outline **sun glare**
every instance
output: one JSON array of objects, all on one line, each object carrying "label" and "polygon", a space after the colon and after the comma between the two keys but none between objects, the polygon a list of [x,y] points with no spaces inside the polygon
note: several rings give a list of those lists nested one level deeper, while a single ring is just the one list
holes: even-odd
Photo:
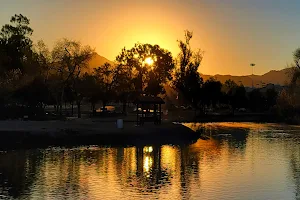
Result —
[{"label": "sun glare", "polygon": [[149,66],[153,65],[154,61],[151,57],[147,57],[145,60],[145,64],[149,65]]}]

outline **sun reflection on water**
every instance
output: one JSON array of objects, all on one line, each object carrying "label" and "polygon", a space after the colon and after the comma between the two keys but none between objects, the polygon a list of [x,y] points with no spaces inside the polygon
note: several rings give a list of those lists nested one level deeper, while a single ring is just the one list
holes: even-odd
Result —
[{"label": "sun reflection on water", "polygon": [[[221,199],[246,199],[250,197],[254,199],[263,199],[267,197],[271,199],[295,199],[295,195],[300,195],[300,161],[299,157],[300,153],[299,143],[300,139],[300,129],[294,130],[288,138],[279,137],[275,130],[282,130],[282,126],[254,124],[233,124],[224,124],[223,129],[229,131],[238,126],[239,130],[230,136],[226,134],[216,134],[205,140],[199,139],[196,143],[179,145],[163,145],[124,147],[102,147],[56,148],[16,151],[10,151],[0,154],[0,185],[3,191],[0,195],[4,194],[7,199],[63,199],[67,196],[72,199],[144,199],[146,194],[149,199],[194,199],[204,198]],[[213,132],[217,128],[210,125]],[[263,131],[257,132],[258,128]],[[241,136],[244,132],[248,133]]]},{"label": "sun reflection on water", "polygon": [[144,166],[144,172],[148,174],[147,176],[149,176],[148,172],[151,170],[153,164],[153,160],[151,156],[145,156],[144,159],[144,163],[143,168]]}]

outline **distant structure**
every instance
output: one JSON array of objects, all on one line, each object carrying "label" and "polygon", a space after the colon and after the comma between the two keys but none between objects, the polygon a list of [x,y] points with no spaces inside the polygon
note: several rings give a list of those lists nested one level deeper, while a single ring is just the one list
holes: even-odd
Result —
[{"label": "distant structure", "polygon": [[162,104],[166,104],[165,103],[162,98],[158,97],[148,96],[139,96],[134,102],[136,105],[136,115],[137,119],[136,121],[137,125],[142,125],[146,122],[154,122],[154,124],[161,124],[162,118]]},{"label": "distant structure", "polygon": [[251,77],[252,81],[252,89],[254,87],[253,84],[253,77],[254,79],[253,75],[254,77],[253,70],[253,69],[255,65],[256,64],[252,63],[250,65],[252,68],[252,79]]}]

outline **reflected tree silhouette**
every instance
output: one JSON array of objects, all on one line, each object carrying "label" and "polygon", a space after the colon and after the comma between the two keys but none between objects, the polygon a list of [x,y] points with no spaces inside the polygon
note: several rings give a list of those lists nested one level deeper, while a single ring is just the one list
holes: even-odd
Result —
[{"label": "reflected tree silhouette", "polygon": [[230,150],[231,150],[236,152],[237,151],[241,153],[242,154],[246,153],[245,152],[247,141],[248,135],[250,131],[250,129],[248,129],[242,128],[244,129],[233,130],[230,132],[232,137],[228,139],[228,143]]},{"label": "reflected tree silhouette", "polygon": [[299,199],[300,197],[300,153],[298,150],[298,154],[297,156],[297,151],[291,155],[290,164],[290,166],[294,181],[296,186],[295,187],[295,199]]},{"label": "reflected tree silhouette", "polygon": [[[73,149],[49,149],[29,154],[20,152],[0,155],[0,173],[1,183],[5,183],[6,179],[11,189],[7,190],[7,185],[1,185],[2,189],[8,191],[7,196],[15,198],[22,196],[29,190],[35,190],[30,187],[38,182],[43,183],[39,190],[39,196],[45,198],[50,194],[56,194],[62,196],[68,196],[68,193],[88,195],[90,185],[88,180],[96,175],[98,178],[102,177],[106,180],[116,179],[118,187],[125,189],[133,189],[142,194],[145,193],[157,194],[165,187],[175,183],[178,188],[179,195],[183,198],[191,198],[191,182],[196,180],[199,187],[201,182],[200,173],[200,163],[205,156],[212,156],[218,160],[218,154],[211,154],[213,146],[206,148],[210,141],[204,141],[201,148],[197,148],[197,142],[193,145],[182,145],[170,147],[174,153],[162,155],[163,146],[159,145],[152,146],[122,147],[109,148],[93,147],[80,147]],[[163,156],[169,160],[171,155],[175,160],[170,160],[172,167],[162,163]],[[7,166],[16,166],[13,169]],[[177,181],[172,183],[172,179]]]},{"label": "reflected tree silhouette", "polygon": [[[198,195],[207,195],[217,187],[221,190],[224,186],[216,184],[216,180],[225,183],[230,180],[234,186],[240,183],[239,177],[234,170],[245,170],[249,173],[245,167],[248,163],[244,163],[254,151],[245,154],[247,141],[253,136],[247,128],[233,132],[231,127],[218,133],[231,132],[231,137],[212,137],[206,140],[200,140],[190,145],[186,144],[174,145],[142,145],[125,147],[121,146],[113,147],[88,146],[68,148],[51,148],[42,150],[16,151],[7,152],[0,154],[0,191],[5,197],[18,199],[38,197],[46,199],[50,197],[60,199],[67,197],[89,199],[98,198],[99,192],[106,198],[111,197],[117,198],[121,195],[134,195],[138,197],[146,195],[152,199],[166,195],[181,199],[197,199]],[[295,188],[295,197],[299,198],[300,186],[300,164],[298,146],[294,145],[293,149],[287,149],[287,157],[289,161],[289,171],[292,177],[290,181]],[[241,156],[246,156],[242,162],[230,162]],[[295,145],[285,140],[282,144]],[[269,148],[264,150],[269,152]]]},{"label": "reflected tree silhouette", "polygon": [[2,191],[1,194],[6,194],[14,198],[18,198],[24,193],[26,193],[32,185],[36,177],[37,173],[36,173],[40,168],[41,163],[40,160],[43,154],[37,150],[33,152],[35,153],[31,153],[27,151],[17,151],[6,153],[0,153],[0,187]]},{"label": "reflected tree silhouette", "polygon": [[246,148],[246,147],[248,135],[250,131],[250,129],[249,128],[231,127],[229,127],[216,125],[214,126],[208,126],[200,127],[204,135],[208,137],[214,138],[225,144],[229,144],[228,145],[231,151],[238,151],[243,154]]},{"label": "reflected tree silhouette", "polygon": [[180,155],[181,153],[180,160],[180,193],[184,200],[185,199],[189,199],[190,197],[190,193],[189,180],[191,173],[189,173],[189,160],[187,159],[188,157],[188,148],[187,150],[184,146],[180,146]]},{"label": "reflected tree silhouette", "polygon": [[149,147],[141,146],[137,147],[136,156],[137,168],[136,172],[137,180],[137,184],[139,184],[143,190],[150,190],[154,187],[156,190],[160,188],[169,183],[169,179],[170,179],[168,172],[164,169],[162,169],[161,164],[161,146],[151,146],[150,151],[146,149],[149,148]]}]

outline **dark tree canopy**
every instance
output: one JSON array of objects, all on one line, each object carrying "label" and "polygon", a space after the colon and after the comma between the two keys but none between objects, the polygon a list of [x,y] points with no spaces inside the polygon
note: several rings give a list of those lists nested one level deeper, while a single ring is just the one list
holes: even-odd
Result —
[{"label": "dark tree canopy", "polygon": [[200,95],[201,87],[203,81],[200,75],[199,70],[200,65],[203,58],[203,53],[200,49],[196,51],[192,51],[190,44],[190,40],[192,39],[193,33],[189,31],[185,31],[185,41],[179,40],[178,44],[180,51],[177,62],[177,69],[176,67],[173,83],[173,85],[177,91],[181,94],[184,99],[188,101],[188,103],[192,104],[196,107],[200,99]]},{"label": "dark tree canopy", "polygon": [[32,28],[30,26],[30,20],[26,17],[21,14],[19,15],[15,15],[11,18],[10,23],[3,26],[0,33],[0,46],[4,60],[1,64],[1,70],[7,71],[13,69],[19,69],[24,72],[24,62],[26,62],[32,54],[31,50],[32,44],[31,36],[33,32]]},{"label": "dark tree canopy", "polygon": [[233,97],[233,107],[236,108],[244,108],[247,106],[247,102],[248,100],[247,99],[245,87],[242,85],[238,85],[236,89]]},{"label": "dark tree canopy", "polygon": [[212,79],[207,80],[203,85],[203,98],[204,104],[206,104],[208,106],[213,105],[211,106],[215,106],[220,100],[222,96],[221,87],[222,89],[222,83],[211,78]]},{"label": "dark tree canopy", "polygon": [[[157,45],[145,44],[137,43],[134,47],[128,50],[124,48],[121,52],[116,59],[119,65],[127,66],[130,67],[130,72],[131,77],[134,82],[135,90],[137,90],[141,93],[145,93],[151,95],[157,95],[164,92],[164,88],[163,86],[167,81],[172,79],[171,74],[174,68],[174,62],[171,53]],[[146,59],[150,59],[154,63],[149,64]]]},{"label": "dark tree canopy", "polygon": [[299,65],[300,57],[300,48],[299,48],[295,50],[293,54],[294,61],[295,63],[297,68],[300,68],[300,63]]},{"label": "dark tree canopy", "polygon": [[278,98],[278,92],[273,88],[269,88],[271,89],[267,89],[266,94],[266,101],[268,109],[272,107],[276,104],[277,96]]},{"label": "dark tree canopy", "polygon": [[249,106],[252,111],[259,112],[265,110],[266,105],[266,101],[263,95],[260,91],[259,89],[255,89],[249,93]]},{"label": "dark tree canopy", "polygon": [[[204,111],[206,107],[210,106],[221,109],[231,107],[233,111],[237,108],[249,107],[254,111],[265,111],[276,104],[277,92],[271,89],[256,89],[247,94],[243,85],[239,85],[229,79],[223,84],[213,79],[203,82],[199,70],[204,54],[201,49],[195,50],[191,49],[191,41],[193,37],[193,32],[186,30],[183,39],[178,41],[179,53],[175,61],[171,53],[157,45],[136,43],[132,49],[123,48],[117,57],[115,63],[106,63],[92,70],[85,70],[90,64],[90,60],[94,55],[94,50],[89,46],[84,46],[76,40],[62,39],[55,44],[53,49],[49,50],[42,40],[33,45],[32,38],[33,30],[30,25],[30,20],[25,16],[21,14],[12,16],[10,21],[1,28],[0,33],[0,107],[4,110],[8,105],[18,107],[12,112],[7,109],[8,113],[13,113],[21,107],[30,109],[34,115],[35,110],[43,110],[48,103],[54,105],[55,112],[62,115],[62,108],[64,103],[67,112],[66,103],[72,104],[72,114],[74,102],[77,106],[79,118],[81,103],[89,103],[95,115],[96,103],[102,102],[103,111],[108,103],[114,101],[123,102],[123,111],[126,111],[126,103],[132,101],[139,95],[143,94],[155,96],[165,93],[164,86],[169,83],[176,91],[175,95],[172,90],[172,96],[179,96],[176,101],[186,108],[194,107],[196,115],[199,107]],[[294,52],[293,72],[291,79],[292,88],[289,92],[292,104],[298,104],[295,98],[297,89],[300,83],[300,48]],[[25,114],[25,111],[18,115]],[[0,117],[5,115],[0,113]]]},{"label": "dark tree canopy", "polygon": [[245,87],[241,84],[241,85],[236,84],[233,80],[229,79],[230,80],[226,80],[224,84],[222,89],[225,95],[226,100],[225,101],[230,105],[231,105],[233,111],[233,113],[236,108],[245,108],[247,105],[247,99]]},{"label": "dark tree canopy", "polygon": [[300,92],[296,90],[299,89],[300,83],[300,62],[299,64],[300,60],[300,48],[299,48],[295,50],[293,55],[294,59],[294,63],[292,67],[291,80],[291,86],[294,92],[299,92],[300,94]]}]

